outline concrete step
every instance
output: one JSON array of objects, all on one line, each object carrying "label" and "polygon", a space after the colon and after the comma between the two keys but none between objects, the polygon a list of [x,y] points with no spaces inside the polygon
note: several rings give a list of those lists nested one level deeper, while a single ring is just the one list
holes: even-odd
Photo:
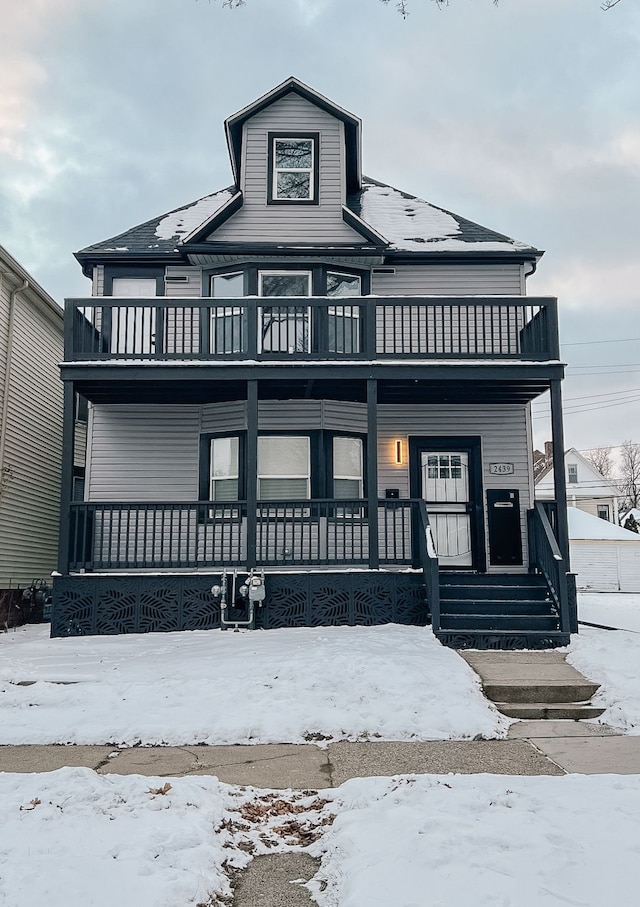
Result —
[{"label": "concrete step", "polygon": [[580,682],[568,682],[560,681],[556,682],[516,681],[506,682],[484,681],[483,686],[485,694],[495,702],[510,703],[535,703],[544,702],[552,704],[557,703],[577,702],[581,703],[589,701],[598,689],[598,684],[586,681]]},{"label": "concrete step", "polygon": [[596,707],[587,702],[520,702],[522,703],[496,701],[495,705],[498,710],[509,717],[532,720],[542,719],[549,720],[569,719],[574,720],[589,719],[599,717],[606,709]]}]

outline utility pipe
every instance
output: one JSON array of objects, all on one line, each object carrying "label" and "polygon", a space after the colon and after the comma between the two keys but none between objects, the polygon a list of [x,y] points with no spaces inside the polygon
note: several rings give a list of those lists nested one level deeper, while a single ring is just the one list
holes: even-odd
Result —
[{"label": "utility pipe", "polygon": [[[29,281],[25,278],[21,286],[16,286],[9,294],[9,315],[7,337],[7,352],[2,401],[2,412],[0,426],[0,480],[3,473],[6,442],[6,432],[7,426],[11,371],[13,350],[15,299],[18,293],[23,292],[29,285]],[[10,272],[0,268],[0,273],[4,279]]]}]

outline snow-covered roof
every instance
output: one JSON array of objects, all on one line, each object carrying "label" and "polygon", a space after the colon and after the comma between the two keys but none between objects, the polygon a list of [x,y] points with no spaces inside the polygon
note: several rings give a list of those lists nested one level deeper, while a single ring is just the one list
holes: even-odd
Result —
[{"label": "snow-covered roof", "polygon": [[625,529],[615,524],[573,507],[568,507],[569,536],[571,540],[617,540],[640,544],[640,535]]},{"label": "snow-covered roof", "polygon": [[365,177],[360,191],[348,199],[348,206],[368,224],[385,237],[393,250],[414,252],[437,251],[535,251],[530,245],[512,239],[434,205],[422,199],[375,180]]},{"label": "snow-covered roof", "polygon": [[[412,253],[437,252],[509,252],[538,254],[536,249],[524,243],[512,239],[386,184],[365,177],[360,191],[348,197],[346,207],[386,240],[391,251]],[[86,257],[93,253],[136,254],[172,252],[224,207],[238,191],[233,187],[228,187],[134,227],[116,236],[82,249],[78,256]],[[369,239],[363,236],[362,244],[370,243]]]}]

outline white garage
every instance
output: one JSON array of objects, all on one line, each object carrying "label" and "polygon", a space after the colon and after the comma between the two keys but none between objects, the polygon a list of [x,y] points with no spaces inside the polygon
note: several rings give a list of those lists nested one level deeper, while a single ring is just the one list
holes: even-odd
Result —
[{"label": "white garage", "polygon": [[574,507],[568,507],[571,566],[571,571],[577,574],[577,586],[579,590],[605,592],[623,592],[636,593],[640,592],[640,535],[624,529],[612,523],[584,512]]}]

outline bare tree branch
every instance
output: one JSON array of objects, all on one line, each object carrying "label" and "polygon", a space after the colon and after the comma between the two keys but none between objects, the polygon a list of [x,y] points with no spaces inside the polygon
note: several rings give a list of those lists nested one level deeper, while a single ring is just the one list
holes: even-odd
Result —
[{"label": "bare tree branch", "polygon": [[633,442],[628,440],[621,445],[620,451],[621,477],[620,486],[625,498],[625,505],[627,509],[638,508],[640,501],[640,443]]},{"label": "bare tree branch", "polygon": [[611,480],[613,471],[612,450],[612,446],[606,446],[584,451],[583,454],[599,473],[608,480]]}]

